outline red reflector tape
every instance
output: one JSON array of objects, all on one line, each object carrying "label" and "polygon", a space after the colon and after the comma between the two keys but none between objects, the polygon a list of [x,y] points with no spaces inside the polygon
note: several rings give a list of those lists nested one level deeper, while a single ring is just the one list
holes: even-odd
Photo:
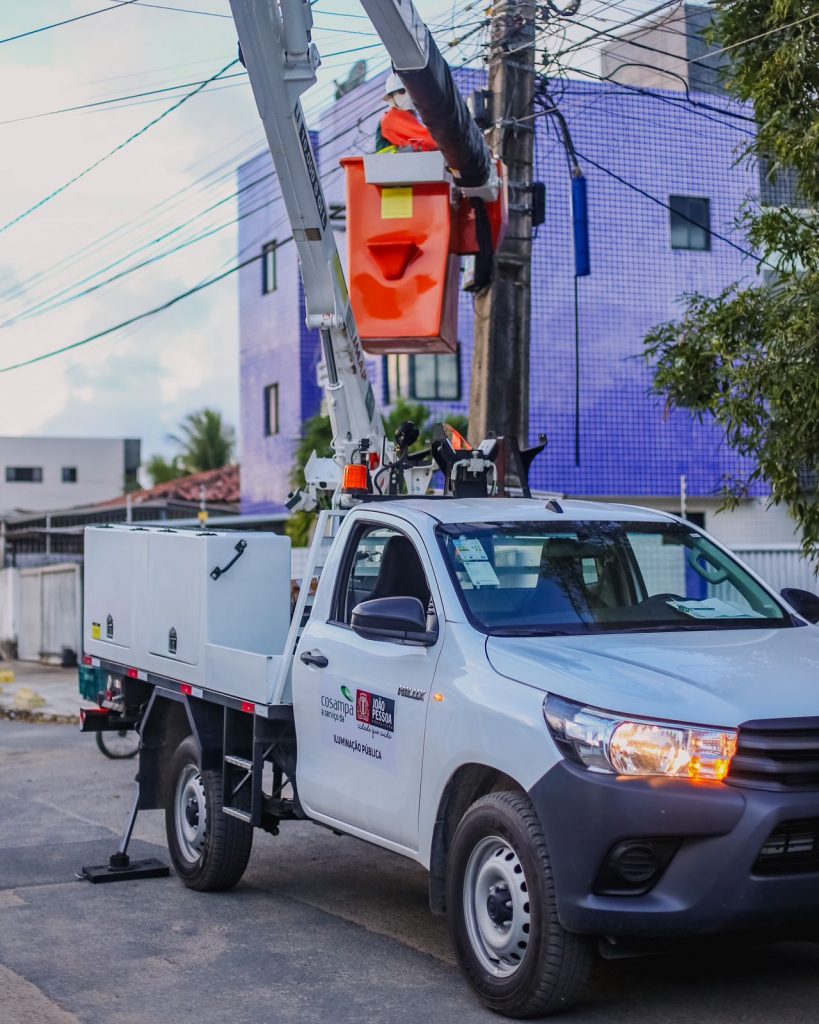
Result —
[{"label": "red reflector tape", "polygon": [[192,695],[193,689],[191,685],[182,683],[180,686],[180,692],[185,695]]},{"label": "red reflector tape", "polygon": [[251,702],[242,702],[241,706],[241,710],[248,713],[255,713],[255,704]]}]

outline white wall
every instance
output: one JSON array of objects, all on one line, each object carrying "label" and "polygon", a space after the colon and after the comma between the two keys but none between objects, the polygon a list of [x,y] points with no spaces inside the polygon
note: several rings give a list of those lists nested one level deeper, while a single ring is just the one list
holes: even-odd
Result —
[{"label": "white wall", "polygon": [[819,593],[819,578],[816,571],[819,565],[804,558],[798,545],[787,547],[783,545],[761,545],[738,545],[733,548],[736,555],[774,589],[793,588]]},{"label": "white wall", "polygon": [[4,653],[8,654],[17,639],[19,616],[19,570],[15,568],[0,569],[0,654]]},{"label": "white wall", "polygon": [[[791,545],[799,542],[793,521],[783,506],[768,508],[766,499],[762,498],[743,501],[735,510],[719,512],[720,500],[694,498],[687,501],[685,514],[704,513],[706,531],[728,547],[762,544]],[[676,499],[640,497],[612,497],[591,499],[626,503],[680,514],[680,502]]]},{"label": "white wall", "polygon": [[[16,511],[50,511],[89,504],[122,495],[124,487],[124,443],[122,439],[89,438],[3,437],[0,441],[0,514]],[[42,469],[42,483],[6,482],[6,467],[37,467]],[[77,483],[62,483],[62,467],[77,467]]]}]

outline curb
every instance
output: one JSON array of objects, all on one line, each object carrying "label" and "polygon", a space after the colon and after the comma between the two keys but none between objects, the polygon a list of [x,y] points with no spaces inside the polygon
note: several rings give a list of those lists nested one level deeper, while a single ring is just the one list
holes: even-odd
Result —
[{"label": "curb", "polygon": [[6,720],[31,723],[32,724],[79,724],[79,714],[69,715],[59,714],[47,711],[38,710],[34,711],[28,710],[20,710],[0,706],[0,720]]}]

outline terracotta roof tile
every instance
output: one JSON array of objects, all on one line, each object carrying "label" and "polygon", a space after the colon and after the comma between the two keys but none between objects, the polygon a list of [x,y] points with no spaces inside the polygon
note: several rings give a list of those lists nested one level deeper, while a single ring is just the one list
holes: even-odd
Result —
[{"label": "terracotta roof tile", "polygon": [[[204,498],[208,504],[238,504],[240,500],[240,471],[238,463],[225,467],[178,478],[151,488],[134,491],[130,493],[131,504],[135,505],[159,499],[198,502],[201,497],[201,487],[205,488]],[[98,503],[98,507],[117,507],[127,503],[124,495],[104,502]]]}]

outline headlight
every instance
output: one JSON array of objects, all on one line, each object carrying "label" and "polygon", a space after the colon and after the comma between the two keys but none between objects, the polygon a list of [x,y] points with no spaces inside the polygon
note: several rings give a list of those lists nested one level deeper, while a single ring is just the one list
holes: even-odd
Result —
[{"label": "headlight", "polygon": [[736,749],[737,732],[731,729],[706,728],[675,723],[635,719],[588,707],[548,694],[543,703],[544,716],[554,740],[565,755],[592,770],[631,776],[664,776],[693,779],[723,780],[727,774]]}]

